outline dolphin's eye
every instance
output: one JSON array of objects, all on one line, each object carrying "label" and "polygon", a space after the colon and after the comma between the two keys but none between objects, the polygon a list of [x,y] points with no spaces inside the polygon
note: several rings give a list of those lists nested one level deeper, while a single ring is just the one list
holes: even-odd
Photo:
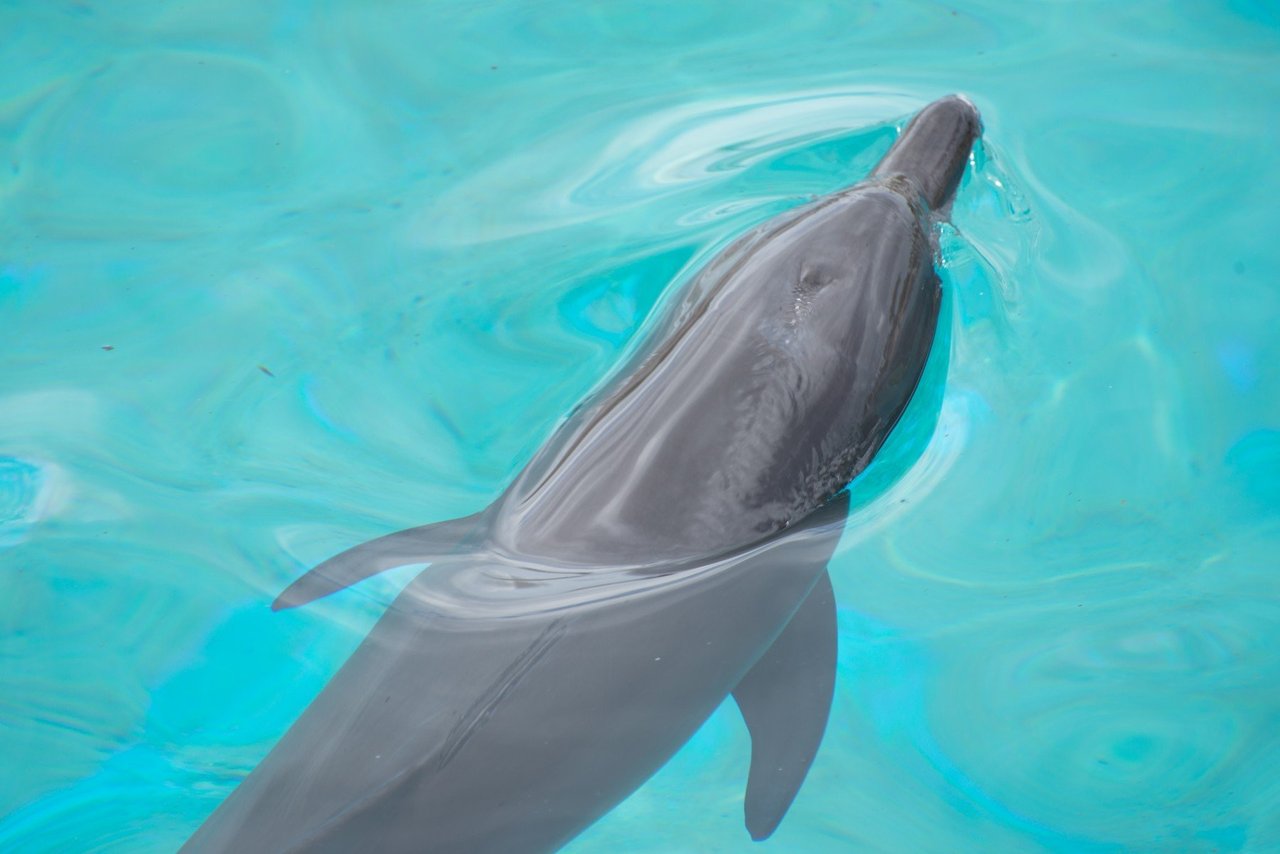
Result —
[{"label": "dolphin's eye", "polygon": [[808,263],[802,263],[792,287],[793,317],[793,322],[808,317],[811,312],[812,304],[817,293],[834,279],[831,273],[821,265]]},{"label": "dolphin's eye", "polygon": [[821,265],[802,264],[795,288],[798,292],[811,293],[820,289],[831,281],[831,275]]}]

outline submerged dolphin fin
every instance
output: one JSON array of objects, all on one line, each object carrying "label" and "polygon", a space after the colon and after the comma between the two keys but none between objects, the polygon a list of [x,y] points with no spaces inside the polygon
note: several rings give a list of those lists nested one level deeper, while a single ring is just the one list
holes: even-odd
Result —
[{"label": "submerged dolphin fin", "polygon": [[745,824],[753,840],[764,840],[773,833],[793,801],[807,773],[825,731],[834,689],[837,648],[837,632],[834,596],[829,575],[824,571],[787,626],[732,693],[746,722],[752,741],[752,754],[745,803]]},{"label": "submerged dolphin fin", "polygon": [[271,607],[275,611],[300,606],[350,586],[383,571],[408,564],[427,562],[452,554],[475,529],[483,513],[398,531],[358,545],[324,561],[297,579],[278,595]]}]

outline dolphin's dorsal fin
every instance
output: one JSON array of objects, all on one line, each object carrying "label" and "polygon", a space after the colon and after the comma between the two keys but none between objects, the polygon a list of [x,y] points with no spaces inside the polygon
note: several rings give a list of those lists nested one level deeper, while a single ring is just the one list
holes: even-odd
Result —
[{"label": "dolphin's dorsal fin", "polygon": [[426,563],[455,553],[476,528],[484,513],[477,514],[403,530],[363,543],[326,560],[290,584],[273,602],[272,609],[277,611],[302,605],[345,588],[385,570],[416,563]]},{"label": "dolphin's dorsal fin", "polygon": [[732,692],[752,738],[752,753],[745,802],[745,824],[752,838],[758,841],[771,835],[787,811],[805,777],[825,731],[834,688],[837,647],[836,613],[833,592],[829,576],[825,571],[778,638]]}]

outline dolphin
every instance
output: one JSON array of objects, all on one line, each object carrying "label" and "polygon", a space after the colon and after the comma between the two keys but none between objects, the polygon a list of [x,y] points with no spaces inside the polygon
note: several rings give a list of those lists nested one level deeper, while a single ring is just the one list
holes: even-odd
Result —
[{"label": "dolphin", "polygon": [[941,303],[933,222],[946,214],[981,127],[977,110],[961,96],[948,96],[919,111],[865,181],[769,220],[730,244],[696,275],[629,362],[575,409],[493,505],[472,516],[400,531],[354,547],[314,568],[282,592],[272,608],[298,607],[391,567],[430,564],[405,587],[351,657],[267,756],[190,838],[183,851],[541,852],[561,847],[638,787],[678,750],[728,695],[735,697],[753,743],[744,809],[747,831],[757,840],[770,836],[794,799],[819,746],[829,715],[836,667],[836,605],[826,568],[847,517],[847,486],[879,450],[916,389],[934,337]]}]

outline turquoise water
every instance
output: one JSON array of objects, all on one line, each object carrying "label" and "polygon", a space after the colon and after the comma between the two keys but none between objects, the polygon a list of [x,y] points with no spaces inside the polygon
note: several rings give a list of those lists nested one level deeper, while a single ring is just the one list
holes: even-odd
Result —
[{"label": "turquoise water", "polygon": [[1280,333],[1280,213],[1280,15],[1270,3],[318,3],[0,3],[0,556],[0,851],[173,851],[268,750],[373,624],[404,571],[295,612],[270,613],[270,598],[316,561],[381,532],[476,511],[496,496],[576,401],[620,361],[653,310],[722,245],[770,215],[861,178],[911,112],[945,92],[963,91],[982,109],[987,132],[944,235],[944,331],[922,394],[864,482],[832,572],[840,607],[840,673],[829,732],[805,787],[773,840],[756,846],[741,827],[748,735],[730,703],[665,769],[567,848],[571,851],[1280,851]]}]

